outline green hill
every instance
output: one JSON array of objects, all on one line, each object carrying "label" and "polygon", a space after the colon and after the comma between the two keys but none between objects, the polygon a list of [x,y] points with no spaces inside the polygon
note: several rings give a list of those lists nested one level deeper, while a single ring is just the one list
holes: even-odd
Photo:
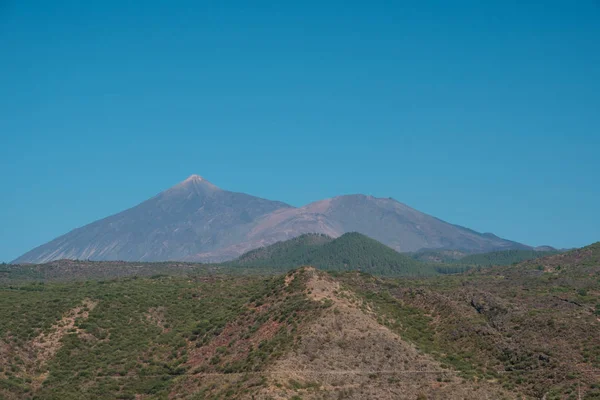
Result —
[{"label": "green hill", "polygon": [[580,266],[587,267],[600,265],[600,242],[596,242],[582,248],[570,250],[565,252],[554,252],[548,256],[542,258],[526,260],[519,264],[522,266],[535,266],[539,268],[543,266],[552,270],[556,269],[560,270],[563,267]]},{"label": "green hill", "polygon": [[546,251],[524,250],[505,250],[479,254],[472,254],[454,261],[453,263],[464,265],[497,266],[510,265],[528,260],[532,260],[560,253],[559,251]]},{"label": "green hill", "polygon": [[285,270],[304,265],[311,265],[324,270],[341,271],[358,270],[379,275],[432,275],[440,272],[440,266],[433,266],[417,261],[406,255],[399,253],[377,241],[361,234],[352,232],[343,235],[336,239],[323,235],[315,234],[306,234],[290,240],[248,252],[229,264],[238,266],[270,268]]},{"label": "green hill", "polygon": [[252,250],[242,255],[231,263],[238,265],[255,266],[264,266],[291,267],[310,264],[311,254],[323,246],[333,241],[335,239],[323,234],[309,233],[291,239],[286,241],[281,241],[268,246]]},{"label": "green hill", "polygon": [[463,251],[457,250],[443,250],[423,249],[416,252],[406,253],[414,259],[422,262],[431,263],[451,263],[464,257],[468,254]]}]

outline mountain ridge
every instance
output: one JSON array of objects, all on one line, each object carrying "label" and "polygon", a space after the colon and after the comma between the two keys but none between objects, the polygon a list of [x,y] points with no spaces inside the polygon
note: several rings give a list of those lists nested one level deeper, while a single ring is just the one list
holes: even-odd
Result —
[{"label": "mountain ridge", "polygon": [[221,189],[199,175],[191,175],[187,179],[133,207],[73,230],[18,257],[12,263],[42,263],[62,258],[73,259],[140,261],[186,261],[217,262],[231,260],[250,250],[307,233],[321,233],[336,238],[348,232],[362,233],[400,252],[415,251],[424,248],[451,248],[473,253],[507,249],[530,249],[531,247],[447,222],[419,211],[393,199],[356,194],[338,196],[313,202],[301,207],[294,207],[285,203]]}]

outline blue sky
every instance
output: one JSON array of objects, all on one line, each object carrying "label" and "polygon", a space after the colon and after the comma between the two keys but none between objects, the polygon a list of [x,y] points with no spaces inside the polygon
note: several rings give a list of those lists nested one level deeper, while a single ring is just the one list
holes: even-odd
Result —
[{"label": "blue sky", "polygon": [[105,2],[0,0],[0,260],[10,261],[26,251],[72,229],[134,205],[196,172],[225,189],[245,192],[298,205],[339,194],[360,193],[393,198],[447,221],[533,245],[580,246],[600,240],[600,3],[594,0],[529,2],[433,1],[396,2],[311,1],[295,2],[187,1]]}]

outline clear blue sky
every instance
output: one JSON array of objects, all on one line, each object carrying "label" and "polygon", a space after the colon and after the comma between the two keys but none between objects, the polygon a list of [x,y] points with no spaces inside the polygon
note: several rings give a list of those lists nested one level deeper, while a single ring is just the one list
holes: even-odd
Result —
[{"label": "clear blue sky", "polygon": [[393,198],[447,221],[533,245],[579,246],[600,240],[600,2],[596,0],[528,2],[516,1],[362,2],[344,1],[251,2],[231,1],[0,1],[0,260],[9,261],[26,251],[72,229],[134,205],[196,172],[220,187],[299,205],[340,194],[361,193]]}]

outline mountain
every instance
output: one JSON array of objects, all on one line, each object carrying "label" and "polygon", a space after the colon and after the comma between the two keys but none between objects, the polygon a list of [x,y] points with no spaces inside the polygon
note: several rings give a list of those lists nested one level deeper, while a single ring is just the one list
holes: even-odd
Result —
[{"label": "mountain", "polygon": [[285,203],[267,200],[245,194],[222,190],[198,175],[193,175],[181,183],[130,209],[74,230],[30,251],[17,259],[14,263],[39,263],[59,259],[81,259],[137,261],[182,260],[194,255],[228,246],[242,241],[251,229],[256,219],[275,210],[289,208]]},{"label": "mountain", "polygon": [[423,249],[450,249],[470,253],[477,253],[509,249],[530,249],[530,247],[500,238],[490,233],[482,234],[466,228],[448,223],[409,207],[393,199],[359,195],[346,195],[319,201],[297,208],[284,203],[220,189],[200,176],[194,174],[179,184],[132,208],[74,230],[30,251],[13,261],[13,263],[41,263],[64,258],[70,259],[142,261],[162,261],[169,260],[210,262],[231,260],[250,250],[296,237],[305,233],[320,233],[336,238],[348,232],[360,232],[400,252],[408,252]]},{"label": "mountain", "polygon": [[383,275],[405,275],[430,274],[435,271],[427,265],[419,262],[404,254],[399,253],[385,245],[360,233],[351,232],[334,239],[322,234],[305,234],[284,242],[279,242],[269,246],[250,251],[230,263],[234,265],[287,269],[306,265],[310,265],[325,270],[345,271],[354,270]]},{"label": "mountain", "polygon": [[393,199],[361,195],[346,195],[315,202],[299,208],[281,209],[261,217],[257,225],[251,232],[246,247],[255,248],[252,242],[259,238],[271,243],[288,239],[303,233],[322,233],[332,237],[337,237],[347,232],[360,232],[400,252],[410,252],[422,249],[447,249],[460,250],[466,253],[475,253],[509,249],[527,249],[531,247],[500,238],[490,233],[483,234],[460,226],[451,224],[416,210]]}]

